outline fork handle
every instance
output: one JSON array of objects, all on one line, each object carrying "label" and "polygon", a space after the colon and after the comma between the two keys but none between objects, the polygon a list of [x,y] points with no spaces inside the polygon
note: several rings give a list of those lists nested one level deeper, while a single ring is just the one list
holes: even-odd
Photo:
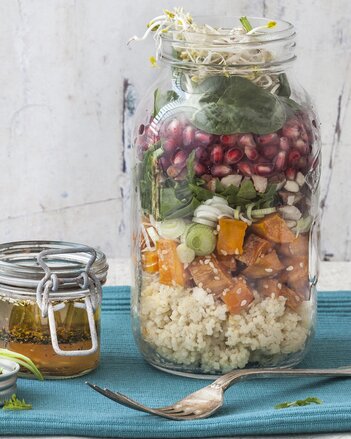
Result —
[{"label": "fork handle", "polygon": [[305,377],[351,377],[351,368],[333,368],[329,369],[251,369],[230,372],[222,376],[213,382],[211,386],[220,387],[225,390],[235,383],[241,381],[258,378],[267,378],[290,377],[296,377],[300,376]]}]

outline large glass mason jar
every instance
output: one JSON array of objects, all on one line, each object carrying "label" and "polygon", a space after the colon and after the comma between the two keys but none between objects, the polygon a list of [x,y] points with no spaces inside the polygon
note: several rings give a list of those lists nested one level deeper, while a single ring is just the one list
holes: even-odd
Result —
[{"label": "large glass mason jar", "polygon": [[146,95],[139,108],[134,136],[135,153],[133,258],[135,265],[135,282],[132,301],[133,330],[142,354],[154,366],[173,373],[217,374],[244,367],[290,367],[301,361],[312,336],[316,311],[315,290],[318,273],[318,192],[320,169],[320,146],[318,124],[308,96],[293,78],[291,68],[295,56],[294,27],[283,20],[271,28],[266,19],[248,19],[253,31],[232,27],[238,18],[207,18],[202,19],[212,27],[199,24],[197,30],[185,31],[169,30],[161,34],[158,46],[160,77]]}]

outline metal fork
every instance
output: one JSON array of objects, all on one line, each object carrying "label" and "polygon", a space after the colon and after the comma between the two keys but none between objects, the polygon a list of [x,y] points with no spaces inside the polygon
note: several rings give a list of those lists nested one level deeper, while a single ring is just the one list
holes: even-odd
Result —
[{"label": "metal fork", "polygon": [[206,418],[218,411],[222,406],[224,402],[224,392],[235,383],[250,379],[259,378],[298,377],[351,377],[351,367],[347,368],[329,369],[258,369],[234,371],[224,375],[217,379],[211,384],[191,394],[169,406],[157,408],[151,408],[137,402],[120,393],[112,391],[108,389],[103,389],[97,385],[86,382],[90,387],[113,401],[131,408],[137,410],[172,420],[192,420]]}]

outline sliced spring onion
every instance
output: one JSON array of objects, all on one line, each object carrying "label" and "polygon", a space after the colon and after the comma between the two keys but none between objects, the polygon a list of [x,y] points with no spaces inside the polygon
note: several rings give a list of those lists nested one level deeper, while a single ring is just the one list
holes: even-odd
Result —
[{"label": "sliced spring onion", "polygon": [[208,226],[212,228],[216,228],[217,222],[214,222],[210,220],[202,218],[200,218],[196,217],[198,218],[193,218],[193,222],[198,224],[202,224]]},{"label": "sliced spring onion", "polygon": [[213,228],[201,224],[197,224],[189,229],[186,239],[186,245],[194,250],[195,254],[199,256],[205,256],[210,254],[214,251],[216,244],[216,238],[213,232]]},{"label": "sliced spring onion", "polygon": [[185,264],[190,264],[195,258],[195,251],[187,246],[185,243],[181,243],[183,244],[178,245],[176,249],[178,257],[181,262]]},{"label": "sliced spring onion", "polygon": [[5,349],[0,349],[0,357],[2,358],[6,358],[14,361],[20,365],[26,368],[39,380],[44,380],[44,378],[40,371],[38,369],[30,358],[16,352],[13,352],[9,350]]},{"label": "sliced spring onion", "polygon": [[209,205],[213,205],[214,203],[228,205],[228,203],[226,199],[222,197],[217,196],[213,196],[213,198],[208,200],[206,200],[204,204]]},{"label": "sliced spring onion", "polygon": [[227,205],[221,204],[223,205],[217,204],[213,204],[212,207],[214,207],[218,209],[222,212],[222,216],[224,214],[230,215],[232,218],[234,214],[234,209]]},{"label": "sliced spring onion", "polygon": [[252,217],[260,217],[276,212],[277,209],[274,207],[270,208],[258,209],[252,211],[251,213]]},{"label": "sliced spring onion", "polygon": [[181,219],[172,219],[170,220],[166,220],[162,222],[158,223],[158,231],[160,235],[164,238],[169,239],[175,239],[182,235],[185,230],[186,226],[185,220]]},{"label": "sliced spring onion", "polygon": [[298,220],[296,226],[294,230],[297,234],[302,233],[308,232],[312,224],[313,220],[312,216],[307,216]]},{"label": "sliced spring onion", "polygon": [[189,224],[186,224],[185,230],[184,231],[180,237],[180,239],[181,243],[185,243],[186,239],[186,236],[189,230],[193,225],[194,227],[194,223],[193,222]]}]

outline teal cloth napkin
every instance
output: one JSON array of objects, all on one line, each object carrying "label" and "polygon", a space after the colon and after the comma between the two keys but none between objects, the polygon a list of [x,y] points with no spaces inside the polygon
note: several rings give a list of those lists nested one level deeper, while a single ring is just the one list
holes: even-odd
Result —
[{"label": "teal cloth napkin", "polygon": [[[108,287],[104,289],[103,316],[102,360],[99,369],[88,376],[72,380],[38,382],[30,380],[19,380],[18,396],[33,404],[33,410],[18,412],[0,411],[0,435],[73,435],[102,437],[151,438],[215,437],[222,436],[351,431],[351,379],[305,379],[259,380],[237,384],[226,392],[226,404],[218,414],[208,419],[188,422],[175,422],[134,411],[99,395],[83,383],[87,380],[124,393],[147,405],[154,406],[167,405],[204,386],[208,381],[177,377],[158,371],[145,363],[138,352],[131,333],[129,311],[129,287]],[[351,364],[351,292],[318,293],[318,327],[316,337],[306,358],[301,367],[336,367]],[[314,395],[325,402],[321,406],[313,405],[282,410],[273,409],[275,404],[304,398]]]}]

